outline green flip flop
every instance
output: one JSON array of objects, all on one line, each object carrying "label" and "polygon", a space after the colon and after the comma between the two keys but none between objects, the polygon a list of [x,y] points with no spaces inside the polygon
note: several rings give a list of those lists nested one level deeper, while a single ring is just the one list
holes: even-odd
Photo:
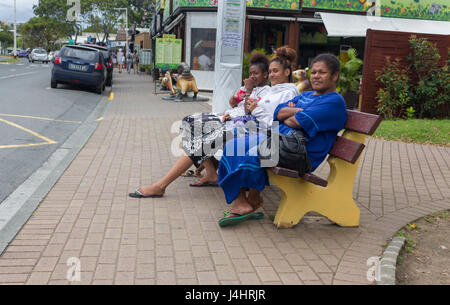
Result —
[{"label": "green flip flop", "polygon": [[[260,219],[264,217],[264,214],[260,212],[254,213],[256,212],[251,212],[243,215],[235,213],[225,212],[224,214],[224,218],[220,219],[218,223],[220,227],[235,225],[249,219]],[[233,215],[228,217],[227,218],[228,215]]]}]

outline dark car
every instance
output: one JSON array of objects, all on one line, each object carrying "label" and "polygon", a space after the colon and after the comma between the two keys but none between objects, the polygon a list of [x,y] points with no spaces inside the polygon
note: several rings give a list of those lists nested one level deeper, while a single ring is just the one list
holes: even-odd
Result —
[{"label": "dark car", "polygon": [[107,70],[106,86],[110,86],[112,85],[113,71],[113,64],[111,54],[108,49],[107,47],[99,46],[101,45],[89,44],[80,44],[83,46],[94,48],[102,52],[104,56],[105,60],[105,63]]},{"label": "dark car", "polygon": [[28,55],[27,51],[25,50],[19,50],[18,52],[18,56],[21,57],[27,57]]},{"label": "dark car", "polygon": [[106,73],[105,60],[102,52],[96,49],[84,46],[66,45],[60,51],[54,62],[51,77],[51,88],[57,88],[58,83],[62,83],[75,84],[95,87],[97,93],[101,94],[105,89]]}]

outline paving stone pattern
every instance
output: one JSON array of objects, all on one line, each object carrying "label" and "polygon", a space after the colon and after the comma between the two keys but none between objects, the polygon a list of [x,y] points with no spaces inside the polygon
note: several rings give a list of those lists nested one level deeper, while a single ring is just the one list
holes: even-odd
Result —
[{"label": "paving stone pattern", "polygon": [[[382,255],[382,246],[393,233],[409,222],[434,211],[450,208],[450,148],[369,139],[363,154],[354,188],[354,196],[361,210],[361,225],[356,228],[343,228],[335,225],[302,221],[294,229],[277,229],[267,215],[274,215],[280,198],[280,193],[274,186],[263,191],[265,219],[249,221],[234,227],[220,228],[217,222],[227,207],[221,188],[192,188],[188,185],[194,178],[180,178],[169,187],[165,197],[156,199],[133,199],[126,195],[137,187],[150,184],[162,176],[176,160],[171,148],[177,129],[173,124],[187,114],[211,111],[211,102],[179,103],[161,100],[162,95],[154,95],[151,77],[115,73],[114,97],[103,120],[91,138],[2,255],[0,259],[0,284],[259,284],[373,284],[367,280],[368,258]],[[67,275],[70,268],[66,262],[72,257],[80,259],[81,281],[68,282]],[[329,168],[325,162],[316,172],[325,178]]]}]

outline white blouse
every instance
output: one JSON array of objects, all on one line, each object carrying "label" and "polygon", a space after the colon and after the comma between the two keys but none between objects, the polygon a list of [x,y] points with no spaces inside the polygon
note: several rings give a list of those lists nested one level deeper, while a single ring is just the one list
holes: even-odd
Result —
[{"label": "white blouse", "polygon": [[283,84],[278,84],[271,87],[267,94],[257,103],[257,107],[253,110],[251,114],[256,117],[259,122],[263,124],[267,127],[271,127],[273,120],[273,115],[276,108],[279,104],[284,103],[292,99],[300,94],[295,84],[291,83],[281,83]]}]

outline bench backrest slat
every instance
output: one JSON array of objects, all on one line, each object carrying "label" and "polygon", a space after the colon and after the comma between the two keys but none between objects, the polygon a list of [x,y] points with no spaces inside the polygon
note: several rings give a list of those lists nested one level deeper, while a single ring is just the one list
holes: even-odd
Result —
[{"label": "bench backrest slat", "polygon": [[329,155],[342,159],[353,164],[356,162],[359,157],[365,146],[364,144],[342,137],[338,136],[329,153]]},{"label": "bench backrest slat", "polygon": [[345,125],[345,129],[365,134],[372,135],[378,127],[382,119],[381,116],[373,114],[366,113],[352,110],[347,110],[347,121]]}]

